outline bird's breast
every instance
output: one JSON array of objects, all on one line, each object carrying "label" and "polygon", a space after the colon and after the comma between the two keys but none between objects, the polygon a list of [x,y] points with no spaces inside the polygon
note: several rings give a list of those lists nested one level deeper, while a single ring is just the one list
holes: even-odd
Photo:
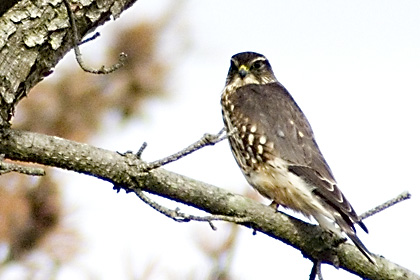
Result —
[{"label": "bird's breast", "polygon": [[258,122],[252,121],[250,117],[231,101],[230,97],[233,93],[226,89],[222,95],[222,108],[223,118],[228,135],[230,145],[235,158],[238,164],[241,168],[244,174],[248,174],[252,170],[259,170],[263,168],[267,161],[271,159],[274,146],[273,144],[261,128],[259,128]]}]

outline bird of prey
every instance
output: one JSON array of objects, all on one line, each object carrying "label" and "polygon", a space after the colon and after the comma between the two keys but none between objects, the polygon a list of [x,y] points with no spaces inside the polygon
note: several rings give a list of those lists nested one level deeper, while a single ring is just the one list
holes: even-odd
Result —
[{"label": "bird of prey", "polygon": [[301,213],[307,217],[314,217],[320,226],[341,236],[343,231],[371,263],[375,263],[370,253],[357,236],[354,225],[357,224],[367,233],[367,228],[339,189],[331,171],[316,142],[310,124],[303,113],[287,90],[276,78],[268,60],[263,55],[252,52],[244,52],[234,55],[231,59],[230,67],[221,99],[223,118],[231,149],[237,162],[248,182],[262,195],[273,201],[271,205],[276,209],[280,205]]}]

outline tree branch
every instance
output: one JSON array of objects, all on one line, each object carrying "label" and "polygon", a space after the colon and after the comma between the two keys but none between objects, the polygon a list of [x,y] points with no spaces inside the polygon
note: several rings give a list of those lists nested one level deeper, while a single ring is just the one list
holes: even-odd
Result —
[{"label": "tree branch", "polygon": [[160,213],[172,219],[177,222],[186,222],[195,221],[204,222],[208,222],[210,226],[213,230],[217,230],[212,221],[226,221],[236,223],[240,223],[249,222],[248,217],[238,217],[221,215],[199,216],[182,213],[179,208],[172,210],[161,205],[157,203],[145,195],[141,188],[134,188],[134,191],[141,200]]},{"label": "tree branch", "polygon": [[[204,147],[217,144],[219,142],[227,138],[227,135],[223,135],[225,129],[221,129],[217,134],[206,134],[196,142],[190,145],[186,148],[176,153],[162,159],[154,161],[150,163],[147,163],[143,170],[144,172],[152,170],[163,166],[169,163],[173,162],[182,158]],[[148,144],[144,143],[136,154],[140,158],[142,153]]]},{"label": "tree branch", "polygon": [[82,55],[79,46],[80,41],[78,31],[73,12],[70,5],[69,0],[63,0],[66,7],[69,20],[72,30],[73,47],[75,52],[76,59],[80,67],[86,72],[94,74],[108,74],[113,72],[117,70],[123,66],[127,58],[127,55],[123,53],[120,53],[118,62],[110,67],[103,66],[99,69],[95,69],[86,65],[82,58]]},{"label": "tree branch", "polygon": [[411,194],[406,191],[402,193],[394,198],[389,200],[382,204],[377,206],[370,210],[366,212],[361,214],[360,217],[362,220],[374,215],[394,205],[407,199],[411,198]]},{"label": "tree branch", "polygon": [[[420,279],[418,275],[381,257],[374,257],[378,265],[373,267],[353,245],[346,243],[335,246],[339,241],[336,237],[326,233],[317,226],[308,224],[280,212],[276,212],[271,208],[250,199],[163,169],[157,169],[147,172],[142,171],[146,164],[134,155],[129,156],[56,137],[29,132],[6,129],[1,132],[0,152],[8,159],[37,163],[62,168],[97,177],[116,185],[121,186],[128,191],[145,191],[165,197],[197,208],[212,214],[246,218],[248,222],[239,223],[245,226],[252,228],[279,240],[300,250],[306,258],[330,264],[338,264],[341,268],[365,278],[374,279]],[[137,184],[132,184],[134,177]]]},{"label": "tree branch", "polygon": [[[9,9],[0,19],[0,67],[0,127],[7,126],[13,114],[15,105],[25,96],[33,86],[50,74],[55,66],[73,46],[74,33],[71,27],[66,7],[62,0],[51,1],[37,0],[22,0]],[[99,4],[95,1],[88,1],[72,0],[71,5],[74,11],[74,26],[78,31],[81,39],[88,33],[112,18],[118,18],[120,13],[132,5],[137,0],[101,0]]]},{"label": "tree branch", "polygon": [[[337,237],[327,234],[318,227],[303,222],[250,199],[198,181],[160,169],[152,169],[177,159],[178,155],[150,164],[128,154],[124,155],[56,137],[21,131],[2,129],[0,133],[0,154],[4,154],[7,159],[31,162],[62,168],[97,177],[123,188],[128,191],[133,191],[144,200],[143,191],[155,194],[201,209],[214,215],[207,217],[197,217],[208,222],[217,217],[234,221],[275,238],[300,250],[305,257],[317,263],[339,264],[340,267],[365,278],[374,279],[420,279],[419,276],[383,258],[376,257],[377,267],[371,265],[353,245],[340,243]],[[70,26],[66,7],[62,0],[51,1],[37,0],[22,0],[8,10],[0,19],[0,85],[0,127],[7,127],[15,106],[35,84],[51,73],[51,70],[58,62],[73,46],[74,33]],[[132,5],[136,0],[102,0],[99,5],[94,1],[71,0],[70,4],[74,14],[74,24],[81,38],[112,17],[117,18],[121,12]],[[167,209],[166,213],[186,219],[188,215]],[[9,170],[19,168],[8,164]]]},{"label": "tree branch", "polygon": [[11,172],[16,172],[27,175],[38,176],[44,176],[45,172],[42,168],[29,166],[13,163],[8,162],[4,162],[3,159],[4,155],[0,155],[0,175],[2,175]]}]

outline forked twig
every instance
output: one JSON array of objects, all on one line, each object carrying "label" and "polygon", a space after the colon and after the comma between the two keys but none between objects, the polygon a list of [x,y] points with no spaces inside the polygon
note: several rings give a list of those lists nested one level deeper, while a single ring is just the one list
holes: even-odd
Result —
[{"label": "forked twig", "polygon": [[[80,41],[76,24],[73,11],[72,12],[71,6],[68,0],[63,0],[66,7],[72,31],[73,48],[74,48],[76,59],[80,67],[86,72],[97,74],[108,74],[113,72],[122,67],[127,59],[127,55],[124,53],[120,53],[118,62],[110,67],[103,66],[99,69],[95,69],[86,65],[82,58],[82,55],[79,47]],[[93,38],[97,38],[96,33],[92,38],[88,39],[89,41]],[[86,40],[81,43],[84,43],[88,40]]]},{"label": "forked twig", "polygon": [[323,280],[323,277],[321,271],[321,262],[318,260],[315,261],[313,261],[313,265],[309,278],[309,280],[315,280],[317,276],[318,278],[318,280]]},{"label": "forked twig", "polygon": [[[151,199],[138,187],[133,189],[133,190],[140,199],[148,205],[160,213],[168,217],[177,222],[186,222],[193,221],[208,222],[210,226],[213,230],[217,230],[212,221],[224,221],[238,223],[244,223],[249,221],[249,217],[238,217],[222,215],[199,216],[182,213],[179,208],[173,210],[159,204]],[[133,182],[137,185],[137,181],[133,178]]]},{"label": "forked twig", "polygon": [[[214,145],[219,142],[227,138],[228,134],[223,135],[225,129],[221,129],[217,134],[206,134],[201,138],[197,141],[186,148],[180,151],[162,159],[151,162],[146,164],[142,171],[146,172],[160,167],[180,159],[202,148],[207,146]],[[140,157],[145,148],[147,144],[144,142],[139,151],[135,154]]]}]

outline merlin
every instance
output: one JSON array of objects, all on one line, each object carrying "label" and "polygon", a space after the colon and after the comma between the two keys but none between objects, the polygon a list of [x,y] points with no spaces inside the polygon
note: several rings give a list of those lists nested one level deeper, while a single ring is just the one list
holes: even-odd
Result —
[{"label": "merlin", "polygon": [[287,90],[276,78],[268,60],[263,55],[252,52],[243,52],[232,56],[230,67],[221,99],[223,118],[231,149],[238,165],[249,183],[261,194],[272,201],[271,206],[276,209],[280,205],[301,213],[307,217],[314,217],[322,228],[335,233],[342,237],[342,231],[346,234],[369,261],[375,263],[370,253],[357,236],[355,227],[356,223],[367,233],[367,228],[339,189],[331,171],[316,142],[311,126],[303,113]]}]

